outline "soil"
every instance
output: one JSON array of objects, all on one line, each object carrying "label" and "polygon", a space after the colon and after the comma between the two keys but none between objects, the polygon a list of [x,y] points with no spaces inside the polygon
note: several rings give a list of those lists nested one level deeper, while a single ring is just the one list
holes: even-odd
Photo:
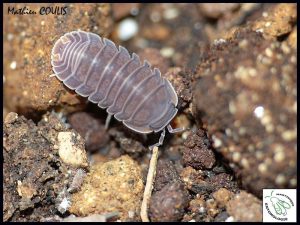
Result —
[{"label": "soil", "polygon": [[[171,82],[178,96],[178,113],[171,123],[172,128],[186,127],[183,132],[172,134],[167,133],[163,145],[159,147],[159,157],[154,185],[148,214],[151,221],[213,222],[236,221],[262,221],[262,188],[296,188],[297,98],[297,5],[257,3],[237,4],[147,4],[143,3],[85,4],[15,4],[5,3],[4,12],[13,7],[17,9],[25,7],[37,11],[37,15],[4,14],[4,43],[3,172],[3,221],[141,221],[140,210],[151,152],[147,147],[158,141],[160,134],[145,135],[134,132],[115,119],[110,120],[109,128],[105,129],[106,112],[69,89],[53,75],[50,60],[51,50],[56,40],[65,33],[79,29],[92,32],[109,39],[135,53],[161,71],[163,76]],[[39,11],[42,6],[54,9],[67,7],[66,15],[40,15]],[[127,32],[135,31],[127,41],[120,37],[125,23]]]}]

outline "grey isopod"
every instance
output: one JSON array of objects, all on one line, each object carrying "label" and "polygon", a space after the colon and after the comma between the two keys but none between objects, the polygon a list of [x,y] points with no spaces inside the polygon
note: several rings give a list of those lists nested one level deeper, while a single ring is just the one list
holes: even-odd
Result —
[{"label": "grey isopod", "polygon": [[108,115],[109,120],[112,114],[117,120],[122,121],[124,125],[133,130],[140,133],[162,132],[158,143],[150,147],[162,145],[165,134],[165,126],[170,133],[182,131],[182,128],[174,129],[169,125],[170,121],[176,116],[178,99],[177,95],[170,82],[166,79],[161,77],[160,71],[155,67],[152,71],[150,64],[145,60],[143,65],[138,57],[134,52],[131,57],[125,48],[120,45],[118,49],[113,42],[105,38],[101,38],[94,33],[82,31],[73,31],[65,34],[56,41],[52,50],[51,59],[51,64],[57,78],[64,83],[67,87],[96,104],[101,108],[107,108]]}]

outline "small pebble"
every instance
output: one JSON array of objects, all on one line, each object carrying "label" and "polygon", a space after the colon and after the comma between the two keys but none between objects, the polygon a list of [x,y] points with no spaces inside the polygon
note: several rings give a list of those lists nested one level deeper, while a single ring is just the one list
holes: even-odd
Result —
[{"label": "small pebble", "polygon": [[118,29],[118,36],[120,40],[125,41],[129,40],[130,39],[135,36],[138,32],[138,25],[136,20],[129,18],[127,18],[120,22]]},{"label": "small pebble", "polygon": [[229,215],[234,218],[235,221],[240,222],[261,222],[262,220],[262,204],[261,200],[260,200],[251,194],[248,193],[244,191],[241,191],[241,192],[235,195],[231,200],[226,203],[226,208]]},{"label": "small pebble", "polygon": [[264,114],[264,108],[261,106],[259,106],[255,108],[254,113],[257,118],[262,118]]},{"label": "small pebble", "polygon": [[170,47],[165,47],[161,49],[160,52],[163,57],[169,58],[173,56],[174,54],[174,49]]},{"label": "small pebble", "polygon": [[[57,136],[59,149],[58,148],[59,155],[63,162],[69,165],[71,165],[77,167],[86,167],[88,166],[88,162],[86,152],[84,148],[84,143],[82,139],[80,140],[76,140],[78,139],[73,137],[76,136],[76,134],[72,132],[58,132],[58,138]],[[77,138],[79,136],[77,133]]]},{"label": "small pebble", "polygon": [[213,193],[213,197],[216,201],[217,203],[220,207],[224,207],[226,204],[230,199],[233,195],[234,194],[225,188],[220,188],[220,189]]},{"label": "small pebble", "polygon": [[224,221],[227,222],[234,222],[234,217],[231,216],[229,217]]},{"label": "small pebble", "polygon": [[152,222],[156,222],[179,221],[181,220],[184,214],[184,209],[188,206],[189,198],[189,194],[184,188],[183,184],[179,182],[174,182],[176,183],[171,183],[167,185],[162,189],[151,196],[150,206],[149,210],[149,214]]},{"label": "small pebble", "polygon": [[16,61],[13,61],[10,65],[10,67],[12,70],[16,69],[16,64],[17,66]]},{"label": "small pebble", "polygon": [[174,8],[168,8],[170,9],[166,9],[163,14],[164,19],[170,20],[172,19],[176,19],[174,18],[178,17],[179,13],[178,9]]},{"label": "small pebble", "polygon": [[4,123],[7,124],[15,122],[18,118],[18,114],[14,112],[9,112],[11,113],[8,113],[4,120]]},{"label": "small pebble", "polygon": [[171,161],[164,159],[160,159],[157,164],[156,175],[155,179],[154,190],[157,191],[161,190],[162,188],[168,184],[180,179],[175,167],[175,166]]},{"label": "small pebble", "polygon": [[199,129],[196,133],[191,133],[188,137],[184,144],[186,146],[183,150],[183,163],[196,169],[202,169],[206,168],[208,169],[212,168],[216,161],[215,156],[208,138],[204,130]]},{"label": "small pebble", "polygon": [[7,40],[10,41],[12,40],[14,36],[12,35],[14,34],[9,33],[7,36]]}]

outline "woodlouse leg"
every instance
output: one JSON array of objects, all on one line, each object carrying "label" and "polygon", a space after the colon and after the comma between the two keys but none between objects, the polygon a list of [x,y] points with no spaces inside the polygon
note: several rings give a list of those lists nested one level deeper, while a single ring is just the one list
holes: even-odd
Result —
[{"label": "woodlouse leg", "polygon": [[168,128],[169,133],[176,133],[184,131],[186,129],[184,127],[173,129],[170,124],[167,126],[167,130]]},{"label": "woodlouse leg", "polygon": [[109,112],[105,122],[105,130],[107,130],[112,117],[112,114],[109,114]]},{"label": "woodlouse leg", "polygon": [[163,143],[165,135],[165,129],[164,129],[161,134],[160,139],[159,137],[159,142],[153,145],[149,146],[150,151],[151,150],[155,147],[161,146]]}]

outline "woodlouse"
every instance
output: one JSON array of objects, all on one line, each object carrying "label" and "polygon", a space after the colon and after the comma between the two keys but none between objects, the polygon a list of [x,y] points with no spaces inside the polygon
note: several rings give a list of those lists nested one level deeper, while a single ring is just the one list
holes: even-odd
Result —
[{"label": "woodlouse", "polygon": [[70,186],[67,191],[70,193],[73,193],[78,191],[81,187],[83,182],[86,175],[86,171],[84,169],[80,168],[78,168],[73,178]]},{"label": "woodlouse", "polygon": [[88,97],[89,102],[97,103],[100,108],[106,108],[109,115],[109,120],[112,114],[117,120],[122,121],[124,125],[137,132],[142,133],[147,133],[163,131],[158,143],[150,147],[162,145],[165,134],[165,126],[170,133],[182,131],[182,128],[174,129],[169,125],[170,121],[174,118],[177,113],[177,108],[178,98],[176,93],[170,82],[166,79],[161,77],[160,71],[156,68],[152,70],[150,64],[146,61],[142,64],[138,56],[134,52],[131,57],[125,48],[120,45],[118,49],[113,42],[105,38],[101,38],[94,33],[82,31],[72,31],[59,38],[54,45],[51,56],[51,63],[56,76],[60,80],[69,88],[84,97]]}]

